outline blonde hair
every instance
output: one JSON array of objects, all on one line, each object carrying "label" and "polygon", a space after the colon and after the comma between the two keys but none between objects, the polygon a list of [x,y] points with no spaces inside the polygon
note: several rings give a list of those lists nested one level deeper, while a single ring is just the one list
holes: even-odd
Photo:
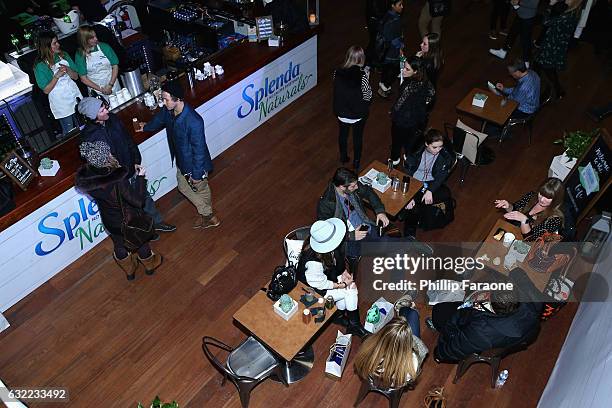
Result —
[{"label": "blonde hair", "polygon": [[382,387],[400,386],[405,384],[408,378],[415,380],[418,374],[413,355],[414,355],[413,333],[405,317],[396,317],[375,334],[366,338],[359,350],[354,362],[354,367],[357,374],[362,380],[374,375]]},{"label": "blonde hair", "polygon": [[77,32],[77,42],[79,46],[79,52],[85,57],[90,51],[89,40],[97,35],[96,34],[92,26],[84,25],[79,28]]},{"label": "blonde hair", "polygon": [[349,68],[356,65],[362,67],[365,63],[365,54],[363,48],[357,45],[353,45],[347,50],[344,63],[343,62],[342,68]]}]

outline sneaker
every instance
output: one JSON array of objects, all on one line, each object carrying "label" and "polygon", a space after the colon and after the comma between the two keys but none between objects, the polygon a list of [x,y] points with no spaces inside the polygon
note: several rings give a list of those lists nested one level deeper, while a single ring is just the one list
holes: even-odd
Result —
[{"label": "sneaker", "polygon": [[155,225],[155,231],[160,232],[173,232],[177,229],[175,225],[169,224],[162,222],[160,223]]},{"label": "sneaker", "polygon": [[397,160],[392,160],[392,165],[395,166],[399,165],[399,164],[401,160],[399,157]]},{"label": "sneaker", "polygon": [[379,88],[377,92],[379,96],[385,99],[389,99],[388,98],[391,92],[390,90],[386,91],[385,91],[381,88]]},{"label": "sneaker", "polygon": [[159,241],[160,239],[160,235],[156,233],[155,233],[151,239],[149,240],[152,241]]},{"label": "sneaker", "polygon": [[202,216],[202,221],[201,228],[203,229],[212,228],[216,227],[220,225],[220,220],[214,215],[212,214],[208,216]]},{"label": "sneaker", "polygon": [[437,332],[437,330],[434,325],[431,317],[429,317],[425,319],[425,323],[426,327],[427,327],[431,330],[435,332]]},{"label": "sneaker", "polygon": [[495,30],[491,30],[489,33],[488,37],[492,40],[496,40],[498,38],[497,36],[497,32]]},{"label": "sneaker", "polygon": [[505,59],[506,55],[507,55],[507,51],[503,49],[489,49],[489,53],[501,59]]},{"label": "sneaker", "polygon": [[525,65],[528,70],[530,67],[530,65],[529,61],[525,61]]},{"label": "sneaker", "polygon": [[503,29],[499,31],[498,34],[502,36],[506,36],[507,38],[508,34],[508,31],[505,29]]}]

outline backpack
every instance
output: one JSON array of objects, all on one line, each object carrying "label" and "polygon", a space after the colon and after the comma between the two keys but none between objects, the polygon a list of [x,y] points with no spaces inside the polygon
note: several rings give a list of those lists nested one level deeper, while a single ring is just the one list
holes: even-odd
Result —
[{"label": "backpack", "polygon": [[389,48],[389,44],[386,40],[384,36],[384,26],[388,20],[385,15],[379,22],[375,40],[374,48],[375,54],[377,61],[381,63],[384,62],[387,53]]},{"label": "backpack", "polygon": [[275,268],[269,285],[266,293],[267,297],[274,301],[276,301],[284,294],[291,292],[297,285],[297,274],[295,266],[290,264],[286,266],[282,265]]}]

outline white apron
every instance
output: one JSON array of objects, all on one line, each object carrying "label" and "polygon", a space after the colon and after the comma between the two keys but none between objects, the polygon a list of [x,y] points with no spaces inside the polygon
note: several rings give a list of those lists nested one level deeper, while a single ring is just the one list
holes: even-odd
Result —
[{"label": "white apron", "polygon": [[[112,66],[106,55],[101,50],[99,46],[97,50],[92,52],[86,57],[87,69],[87,77],[98,86],[103,87],[110,83],[112,76]],[[112,93],[115,93],[121,89],[117,80],[113,86]],[[88,88],[91,94],[92,88]],[[107,95],[101,95],[107,98]]]},{"label": "white apron", "polygon": [[[67,117],[75,113],[76,97],[82,98],[82,95],[77,85],[70,77],[67,73],[58,79],[55,86],[48,95],[49,102],[51,111],[55,119],[59,119]],[[68,62],[64,59],[61,59],[51,67],[54,75],[57,73],[61,65],[69,66]]]}]

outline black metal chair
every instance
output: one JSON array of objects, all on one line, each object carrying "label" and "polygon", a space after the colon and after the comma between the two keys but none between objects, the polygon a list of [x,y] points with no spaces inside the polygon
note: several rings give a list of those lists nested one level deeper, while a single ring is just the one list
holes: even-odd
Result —
[{"label": "black metal chair", "polygon": [[508,135],[512,127],[520,125],[528,127],[528,144],[531,144],[533,129],[533,123],[538,112],[547,104],[552,100],[552,88],[546,80],[541,80],[540,91],[540,104],[535,112],[523,118],[510,118],[504,127],[503,127],[499,141],[501,143]]},{"label": "black metal chair", "polygon": [[416,381],[410,381],[399,387],[383,387],[379,384],[378,384],[375,376],[369,376],[367,380],[362,379],[362,384],[356,401],[353,407],[357,407],[365,398],[369,392],[375,392],[383,395],[388,399],[390,408],[398,408],[403,393],[407,390],[414,390]]},{"label": "black metal chair", "polygon": [[[253,337],[249,337],[237,347],[233,348],[218,340],[206,335],[203,339],[202,348],[204,353],[211,363],[214,366],[222,373],[224,377],[221,385],[223,386],[228,379],[236,386],[239,392],[242,407],[247,408],[249,404],[251,390],[264,380],[272,376],[275,377],[286,386],[288,386],[282,373],[281,366],[275,356]],[[214,347],[228,352],[228,358],[225,364],[218,360],[209,347]]]},{"label": "black metal chair", "polygon": [[310,230],[310,226],[303,226],[305,227],[300,227],[293,230],[286,235],[283,241],[283,248],[287,262],[297,266],[297,261],[299,257],[299,254],[290,253],[290,249],[288,246],[288,240],[294,240],[303,241],[309,236]]},{"label": "black metal chair", "polygon": [[[464,182],[469,166],[478,166],[478,158],[480,151],[480,147],[481,143],[479,138],[475,135],[450,123],[444,123],[445,139],[449,141],[449,146],[452,146],[452,150],[456,157],[453,169],[460,162],[460,183]],[[466,157],[462,153],[465,140],[468,134],[473,136],[476,141],[476,146],[477,156],[475,162],[473,163]]]},{"label": "black metal chair", "polygon": [[472,364],[479,363],[485,363],[491,365],[491,387],[495,389],[495,385],[498,375],[499,367],[502,359],[507,356],[527,349],[536,339],[540,330],[540,325],[538,324],[535,328],[521,339],[521,341],[512,346],[504,348],[495,348],[479,353],[473,353],[459,362],[457,368],[455,376],[453,380],[453,384],[456,384],[460,378],[464,375]]}]

